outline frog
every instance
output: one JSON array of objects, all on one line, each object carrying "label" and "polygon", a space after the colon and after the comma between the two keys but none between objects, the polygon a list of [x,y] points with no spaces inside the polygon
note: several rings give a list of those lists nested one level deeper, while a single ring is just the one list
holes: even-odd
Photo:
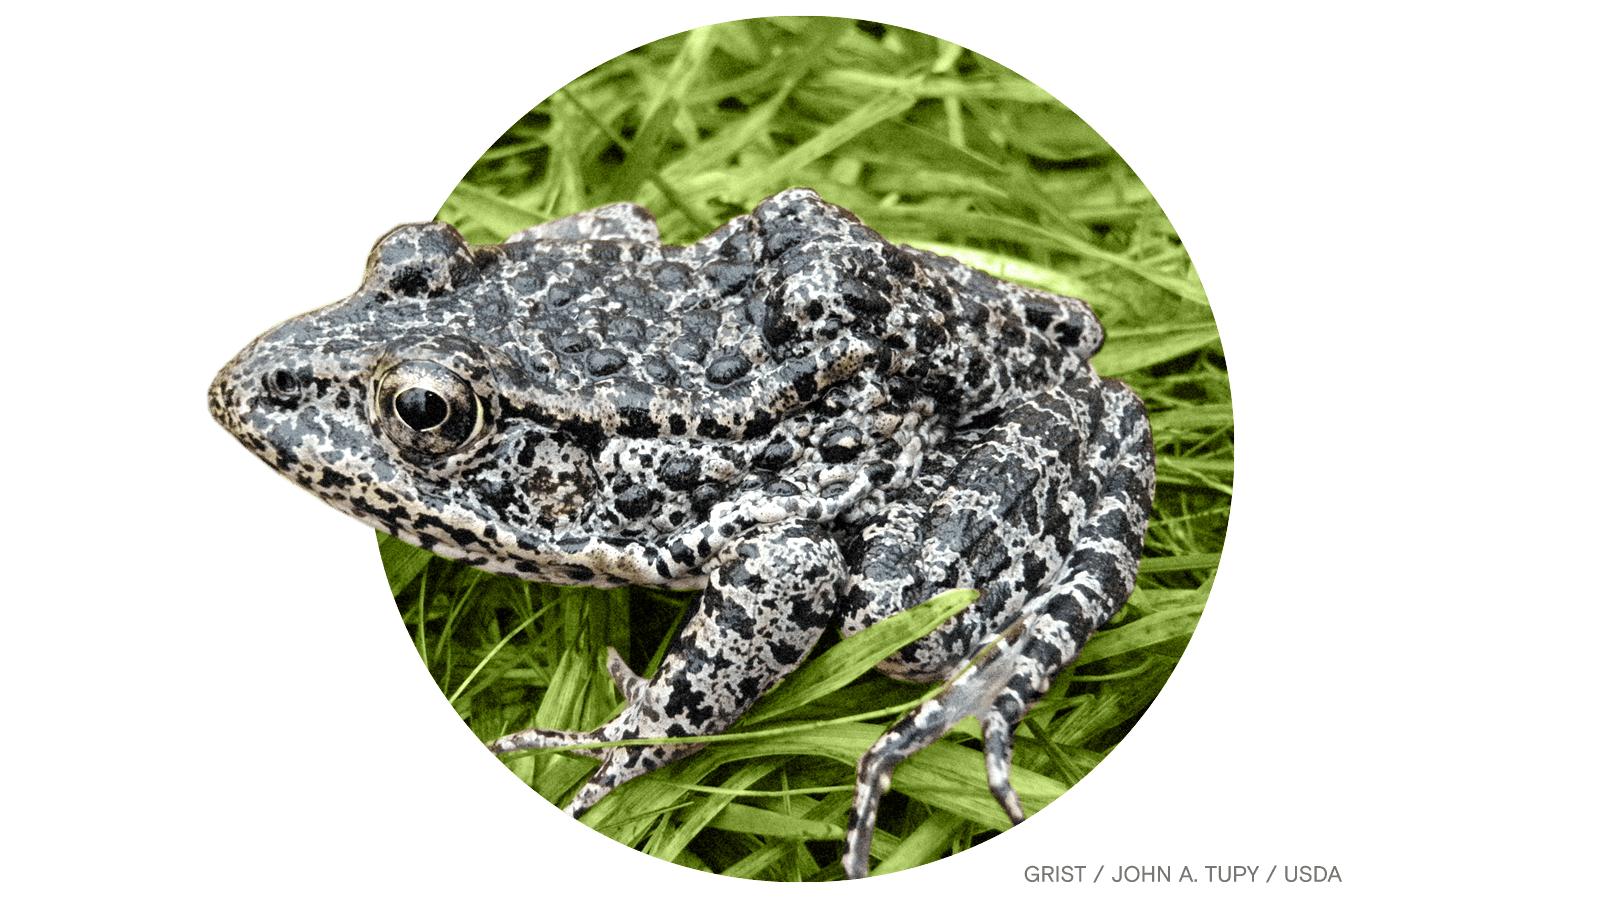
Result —
[{"label": "frog", "polygon": [[1016,725],[1133,590],[1154,492],[1155,466],[1148,416],[1136,392],[1092,367],[1106,332],[1086,302],[1005,281],[943,255],[893,243],[814,191],[796,187],[768,197],[691,245],[666,244],[645,207],[617,202],[523,229],[499,244],[471,245],[448,223],[400,225],[377,240],[353,295],[280,324],[255,339],[217,374],[207,395],[211,415],[271,468],[358,521],[411,544],[487,571],[558,585],[645,585],[697,591],[655,672],[637,675],[613,647],[605,664],[626,705],[614,719],[588,732],[527,728],[487,742],[493,754],[562,747],[600,761],[564,809],[576,818],[624,783],[698,751],[800,664],[828,628],[847,637],[954,588],[977,588],[980,599],[876,665],[888,677],[938,686],[859,757],[842,861],[845,877],[866,877],[875,818],[896,766],[973,716],[980,726],[987,787],[1014,824],[1026,817],[1009,777]]}]

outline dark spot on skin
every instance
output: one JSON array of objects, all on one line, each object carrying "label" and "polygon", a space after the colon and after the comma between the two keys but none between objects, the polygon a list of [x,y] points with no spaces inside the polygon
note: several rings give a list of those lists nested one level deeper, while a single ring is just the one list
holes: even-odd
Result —
[{"label": "dark spot on skin", "polygon": [[642,359],[640,367],[646,376],[652,383],[663,386],[671,386],[677,383],[677,374],[675,369],[662,358],[654,356],[649,356]]},{"label": "dark spot on skin", "polygon": [[1042,331],[1046,329],[1054,319],[1052,312],[1036,303],[1024,303],[1024,316],[1028,325],[1034,329]]},{"label": "dark spot on skin", "polygon": [[547,282],[547,275],[545,271],[535,266],[530,266],[527,270],[511,279],[510,284],[513,291],[520,296],[534,295],[543,290]]},{"label": "dark spot on skin", "polygon": [[700,460],[693,456],[682,454],[668,458],[659,470],[660,477],[665,485],[675,490],[689,491],[699,483],[702,469]]},{"label": "dark spot on skin", "polygon": [[614,506],[618,513],[627,519],[638,519],[649,515],[659,504],[661,497],[660,493],[640,484],[636,484],[619,493],[616,497]]},{"label": "dark spot on skin", "polygon": [[852,310],[862,317],[875,317],[885,315],[891,308],[887,298],[887,291],[874,290],[859,280],[853,279],[843,279],[840,285],[841,295]]},{"label": "dark spot on skin", "polygon": [[758,697],[763,688],[763,679],[755,675],[751,675],[744,678],[739,681],[736,689],[739,697],[743,700],[748,700],[752,701]]},{"label": "dark spot on skin", "polygon": [[671,262],[660,262],[653,267],[654,278],[658,285],[669,290],[676,290],[684,288],[691,282],[690,271],[688,267],[681,263]]},{"label": "dark spot on skin", "polygon": [[1050,574],[1050,569],[1043,560],[1035,555],[1029,555],[1023,562],[1023,579],[1026,586],[1031,589],[1043,583],[1044,579]]},{"label": "dark spot on skin", "polygon": [[590,376],[599,377],[613,374],[624,368],[627,364],[627,356],[619,351],[606,348],[591,350],[585,357],[585,366]]},{"label": "dark spot on skin", "polygon": [[732,435],[732,429],[708,415],[700,420],[694,429],[698,436],[714,440],[724,439]]},{"label": "dark spot on skin", "polygon": [[422,255],[435,259],[443,259],[452,257],[465,246],[459,235],[453,228],[434,225],[424,225],[418,228],[417,247]]},{"label": "dark spot on skin", "polygon": [[567,334],[556,337],[553,341],[555,348],[562,353],[575,354],[588,350],[593,342],[589,336],[582,334]]},{"label": "dark spot on skin", "polygon": [[[719,610],[718,624],[728,631],[742,638],[746,641],[752,641],[757,637],[756,620],[748,611],[734,604],[725,604]],[[755,578],[748,583],[753,587],[758,587],[759,583]]]},{"label": "dark spot on skin", "polygon": [[[606,330],[607,336],[613,340],[624,341],[637,341],[643,338],[645,333],[645,323],[635,316],[621,316],[609,323]],[[631,282],[630,283],[637,291],[637,285]]]},{"label": "dark spot on skin", "polygon": [[753,440],[764,436],[771,432],[779,423],[779,419],[773,412],[766,410],[755,410],[746,421],[744,433],[746,439]]},{"label": "dark spot on skin", "polygon": [[685,333],[708,343],[716,340],[716,332],[722,321],[722,312],[714,310],[694,310],[683,315],[683,329]]},{"label": "dark spot on skin", "polygon": [[779,347],[789,342],[795,336],[797,329],[796,323],[785,315],[781,308],[775,309],[769,307],[763,327],[763,338],[770,347]]},{"label": "dark spot on skin", "polygon": [[860,271],[859,276],[868,287],[870,291],[884,297],[888,296],[892,293],[894,284],[885,268],[877,266],[873,266]]},{"label": "dark spot on skin", "polygon": [[793,213],[787,213],[767,220],[764,235],[767,253],[772,258],[781,256],[803,242],[809,236],[809,232],[801,225],[793,221]]},{"label": "dark spot on skin", "polygon": [[773,471],[778,470],[788,465],[795,455],[795,447],[787,441],[779,440],[769,445],[757,454],[751,463],[755,468]]},{"label": "dark spot on skin", "polygon": [[535,435],[524,440],[516,456],[516,465],[521,469],[528,469],[533,463],[537,447],[542,439]]},{"label": "dark spot on skin", "polygon": [[420,533],[435,532],[442,533],[447,536],[454,546],[462,548],[469,547],[479,543],[477,534],[469,529],[452,526],[433,514],[415,516],[414,522]]},{"label": "dark spot on skin", "polygon": [[668,716],[673,718],[688,716],[692,719],[702,719],[707,716],[704,705],[705,692],[693,690],[685,678],[673,683],[669,693],[669,698],[663,711]]},{"label": "dark spot on skin", "polygon": [[789,666],[797,664],[809,649],[785,644],[776,644],[768,647],[773,659],[782,665]]},{"label": "dark spot on skin", "polygon": [[746,591],[755,592],[761,591],[767,584],[766,580],[748,570],[741,561],[725,570],[724,577],[728,584]]},{"label": "dark spot on skin", "polygon": [[580,420],[564,423],[564,431],[576,444],[592,455],[606,441],[606,435],[597,422]]},{"label": "dark spot on skin", "polygon": [[[626,307],[637,308],[639,301],[645,296],[646,291],[637,280],[630,278],[625,278],[610,283],[608,291],[613,299],[622,302]],[[610,333],[613,338],[625,339],[625,335]]]},{"label": "dark spot on skin", "polygon": [[396,272],[389,281],[389,287],[397,294],[407,297],[418,297],[427,293],[429,286],[429,279],[427,271],[419,266],[408,266]]},{"label": "dark spot on skin", "polygon": [[1000,421],[1003,411],[999,409],[992,409],[982,414],[974,417],[969,422],[967,427],[975,431],[984,431],[994,426]]},{"label": "dark spot on skin", "polygon": [[813,275],[819,274],[823,269],[819,264],[819,256],[814,253],[790,253],[781,258],[777,267],[777,281],[784,282],[797,274],[806,273]]},{"label": "dark spot on skin", "polygon": [[860,430],[853,426],[845,425],[836,428],[827,434],[818,446],[819,452],[824,461],[833,464],[849,462],[857,457],[863,448],[864,438]]},{"label": "dark spot on skin", "polygon": [[704,357],[708,348],[706,343],[697,337],[685,335],[674,342],[670,351],[679,358],[687,362],[694,363],[701,361]]},{"label": "dark spot on skin", "polygon": [[815,397],[819,390],[818,379],[818,374],[814,369],[808,372],[798,373],[790,383],[798,399],[803,403],[808,403]]},{"label": "dark spot on skin", "polygon": [[955,379],[947,373],[939,373],[930,376],[923,382],[922,389],[941,405],[955,406],[959,403],[960,393]]},{"label": "dark spot on skin", "polygon": [[[512,482],[502,480],[491,482],[487,481],[480,484],[476,491],[481,500],[503,517],[514,511],[526,512],[526,507],[520,493]],[[492,539],[495,535],[495,529],[490,526],[486,528],[485,536]]]},{"label": "dark spot on skin", "polygon": [[446,281],[432,296],[441,296],[451,290],[462,290],[478,278],[478,267],[472,258],[453,257],[449,262]]},{"label": "dark spot on skin", "polygon": [[592,265],[597,263],[603,268],[608,268],[620,261],[621,251],[616,242],[607,240],[592,240],[583,242],[582,247],[583,252]]},{"label": "dark spot on skin", "polygon": [[723,496],[723,486],[712,483],[707,483],[694,488],[690,496],[691,507],[698,516],[703,517],[707,515],[713,506],[720,502]]},{"label": "dark spot on skin", "polygon": [[712,290],[719,296],[727,296],[738,292],[748,285],[755,273],[755,268],[747,262],[719,260],[706,265],[703,273],[709,280]]},{"label": "dark spot on skin", "polygon": [[750,359],[738,351],[734,351],[713,359],[706,367],[706,380],[713,384],[726,385],[748,374],[752,367]]},{"label": "dark spot on skin", "polygon": [[948,341],[948,333],[941,327],[930,320],[920,324],[915,333],[917,347],[920,352],[926,353],[941,349]]},{"label": "dark spot on skin", "polygon": [[687,545],[680,541],[674,541],[668,549],[668,554],[675,563],[686,568],[698,563],[698,559],[694,553]]},{"label": "dark spot on skin", "polygon": [[322,477],[318,483],[321,487],[328,488],[347,488],[354,484],[354,480],[333,470],[324,468],[322,472]]},{"label": "dark spot on skin", "polygon": [[885,259],[889,272],[897,279],[911,279],[915,274],[916,268],[911,255],[891,246],[885,250]]},{"label": "dark spot on skin", "polygon": [[546,301],[550,306],[558,308],[565,306],[575,299],[579,292],[572,285],[563,283],[558,283],[551,286],[546,297]]},{"label": "dark spot on skin", "polygon": [[976,389],[980,389],[989,382],[989,361],[974,356],[966,366],[966,387]]},{"label": "dark spot on skin", "polygon": [[617,430],[618,434],[625,437],[640,438],[650,438],[659,436],[659,430],[656,422],[652,419],[647,410],[631,406],[619,406],[618,411],[620,421]]}]

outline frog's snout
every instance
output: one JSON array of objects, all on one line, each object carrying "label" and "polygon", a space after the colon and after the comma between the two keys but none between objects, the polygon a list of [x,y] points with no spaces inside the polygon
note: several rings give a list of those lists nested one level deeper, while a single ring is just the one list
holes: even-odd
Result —
[{"label": "frog's snout", "polygon": [[217,373],[208,389],[207,403],[212,418],[230,432],[237,434],[237,417],[235,413],[236,405],[233,401],[232,381],[235,361],[231,361]]}]

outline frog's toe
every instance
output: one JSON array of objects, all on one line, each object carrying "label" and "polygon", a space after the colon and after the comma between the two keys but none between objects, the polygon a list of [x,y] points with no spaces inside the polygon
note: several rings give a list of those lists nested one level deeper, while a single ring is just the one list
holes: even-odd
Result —
[{"label": "frog's toe", "polygon": [[648,681],[634,673],[614,647],[608,647],[607,671],[629,705],[637,705],[648,688]]},{"label": "frog's toe", "polygon": [[982,721],[987,780],[991,793],[1014,824],[1019,824],[1026,818],[1020,799],[1010,780],[1014,732],[1017,724],[999,709],[992,709]]},{"label": "frog's toe", "polygon": [[579,816],[621,784],[698,750],[702,744],[674,743],[655,745],[629,745],[597,747],[581,746],[590,743],[633,740],[641,737],[636,721],[639,717],[637,710],[629,710],[600,728],[585,733],[532,728],[510,734],[487,743],[486,747],[497,755],[521,750],[542,749],[563,749],[572,753],[600,759],[602,763],[564,808],[569,815]]},{"label": "frog's toe", "polygon": [[615,648],[608,648],[607,671],[628,703],[623,713],[599,728],[584,732],[531,728],[509,734],[486,743],[486,747],[497,755],[524,750],[545,749],[563,749],[575,754],[602,759],[602,765],[568,806],[568,811],[576,816],[623,782],[693,752],[699,745],[663,745],[659,747],[586,747],[582,744],[634,739],[642,737],[638,724],[642,717],[648,719],[660,716],[642,716],[641,707],[651,704],[645,699],[651,683],[634,673]]},{"label": "frog's toe", "polygon": [[524,750],[562,748],[576,754],[598,758],[603,756],[607,748],[574,746],[606,740],[599,731],[577,732],[535,728],[530,728],[503,736],[485,744],[490,751],[497,755]]},{"label": "frog's toe", "polygon": [[982,724],[987,777],[990,790],[1013,823],[1021,823],[1026,814],[1010,779],[1014,731],[1031,701],[1040,693],[1026,652],[1032,642],[1029,619],[1019,619],[943,690],[897,722],[862,756],[857,766],[856,791],[848,825],[843,867],[849,879],[868,875],[870,845],[878,807],[889,786],[895,766],[945,735],[967,716],[973,716]]}]

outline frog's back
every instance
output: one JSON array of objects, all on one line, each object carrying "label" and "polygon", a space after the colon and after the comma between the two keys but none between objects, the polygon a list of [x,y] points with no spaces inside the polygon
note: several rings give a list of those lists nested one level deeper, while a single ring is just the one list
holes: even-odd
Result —
[{"label": "frog's back", "polygon": [[[1062,383],[1078,372],[1104,339],[1097,320],[1082,302],[1020,287],[929,252],[891,244],[847,211],[825,203],[807,189],[778,194],[696,244],[682,247],[661,244],[648,213],[627,203],[602,208],[516,234],[504,245],[476,250],[495,257],[468,305],[509,314],[483,318],[502,327],[494,338],[540,388],[554,393],[600,391],[596,406],[626,402],[642,393],[674,398],[688,419],[720,407],[736,432],[745,418],[771,412],[746,399],[747,385],[788,386],[813,373],[804,360],[840,356],[844,344],[866,359],[865,377],[878,378],[900,399],[925,395],[943,415],[963,423],[1045,383]],[[514,313],[500,301],[513,297]]]}]

